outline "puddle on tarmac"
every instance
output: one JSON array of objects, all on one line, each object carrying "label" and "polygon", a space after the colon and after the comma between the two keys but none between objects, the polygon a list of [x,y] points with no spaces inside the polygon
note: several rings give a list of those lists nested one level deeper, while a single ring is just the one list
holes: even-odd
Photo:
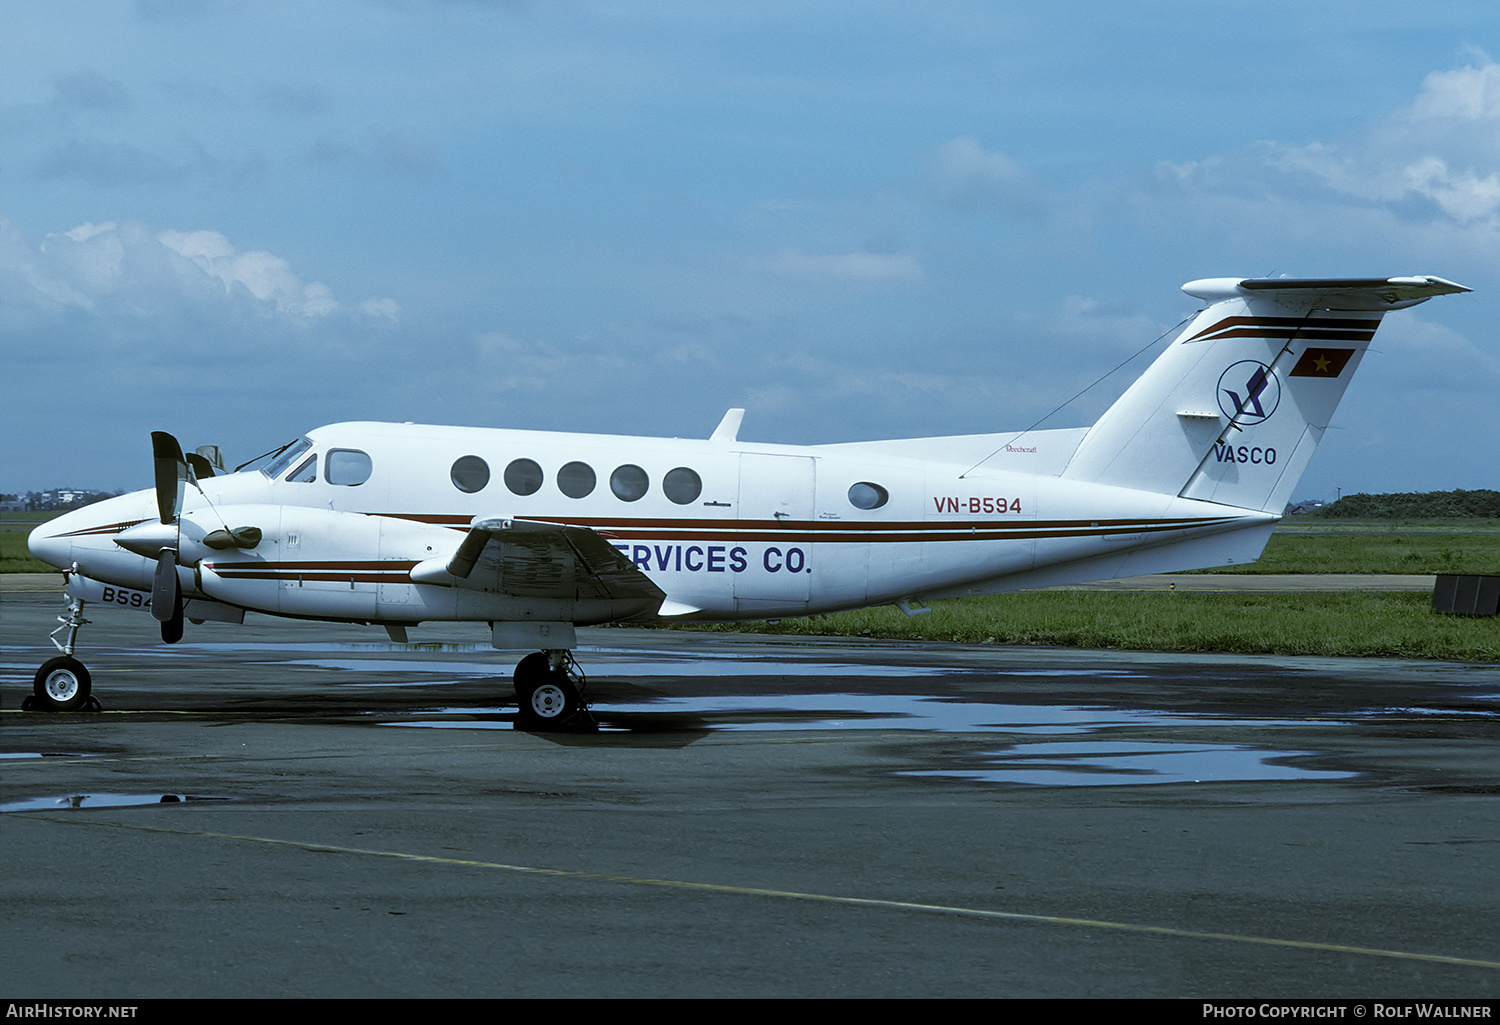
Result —
[{"label": "puddle on tarmac", "polygon": [[[1358,773],[1309,768],[1296,763],[1316,752],[1256,749],[1245,745],[1114,740],[1106,732],[1127,727],[1185,727],[1304,726],[1307,720],[1210,718],[1159,710],[1057,705],[1022,705],[936,698],[928,696],[841,693],[804,695],[740,695],[709,697],[663,697],[636,703],[609,702],[594,709],[601,733],[629,733],[634,716],[693,717],[698,728],[709,731],[909,730],[948,733],[1003,733],[1030,737],[1099,735],[1090,739],[1042,740],[974,755],[978,768],[907,770],[895,775],[1048,786],[1101,786],[1204,782],[1347,779]],[[500,721],[467,720],[388,722],[382,725],[451,729],[514,729],[509,717]]]},{"label": "puddle on tarmac", "polygon": [[1288,763],[1293,759],[1310,757],[1314,752],[1270,751],[1241,746],[1158,742],[1099,742],[1041,742],[981,755],[988,761],[985,768],[897,772],[902,776],[930,777],[1049,786],[1107,786],[1175,783],[1350,779],[1359,773],[1314,769]]},{"label": "puddle on tarmac", "polygon": [[[639,703],[611,702],[596,709],[599,715],[652,712],[725,717],[711,727],[726,730],[811,730],[853,727],[864,729],[902,729],[941,732],[1000,732],[1030,734],[1091,732],[1116,726],[1171,723],[1179,725],[1244,725],[1247,720],[1198,718],[1154,710],[1062,705],[1011,704],[916,695],[841,693],[798,695],[736,695],[725,697],[662,697]],[[1263,725],[1270,720],[1254,720]]]},{"label": "puddle on tarmac", "polygon": [[[636,649],[578,648],[589,673],[598,676],[620,676],[634,679],[691,675],[698,677],[904,677],[984,675],[1110,678],[1134,678],[1143,674],[1130,670],[1084,668],[1075,670],[1009,670],[993,666],[968,667],[827,662],[814,653],[803,659],[777,659],[747,658],[738,653],[656,651]],[[513,670],[513,659],[479,662],[327,657],[288,660],[262,664],[380,673],[396,672],[472,676],[508,676]],[[386,651],[407,650],[399,646],[373,644],[347,647]],[[481,650],[479,646],[451,645],[444,650]],[[385,686],[389,684],[358,681],[356,685]]]},{"label": "puddle on tarmac", "polygon": [[1483,719],[1493,719],[1500,715],[1500,695],[1480,695],[1469,700],[1481,705],[1492,703],[1496,704],[1496,708],[1492,710],[1486,707],[1464,709],[1419,707],[1421,706],[1403,707],[1390,706],[1351,713],[1351,717],[1370,718],[1389,718],[1394,717],[1464,719],[1474,718]]},{"label": "puddle on tarmac", "polygon": [[58,758],[89,757],[98,756],[84,753],[64,752],[0,752],[0,760],[13,759]]},{"label": "puddle on tarmac", "polygon": [[96,793],[34,798],[0,804],[0,813],[59,810],[66,809],[118,808],[214,801],[232,801],[236,798],[182,794],[162,793],[147,794]]},{"label": "puddle on tarmac", "polygon": [[[1168,713],[1075,706],[1005,704],[914,695],[820,693],[816,694],[746,694],[688,697],[659,697],[640,702],[613,700],[593,706],[601,731],[628,732],[630,728],[617,720],[643,714],[702,717],[706,729],[730,731],[861,729],[893,729],[959,733],[998,732],[1033,734],[1068,734],[1125,725],[1171,721],[1179,725],[1182,718]],[[382,723],[386,725],[443,728],[505,728],[505,723],[420,721]],[[427,713],[480,714],[515,710],[511,709],[430,709]],[[1193,725],[1243,725],[1243,720],[1192,719]]]},{"label": "puddle on tarmac", "polygon": [[[1357,777],[1359,773],[1307,767],[1307,760],[1320,752],[1255,748],[1241,744],[1113,739],[1111,732],[1122,728],[1307,727],[1310,719],[1203,715],[1162,709],[1007,703],[916,694],[822,693],[761,693],[603,701],[594,707],[601,733],[625,734],[667,726],[709,732],[850,730],[1019,735],[1036,740],[962,755],[965,765],[903,770],[899,776],[1041,786],[1102,786],[1235,781],[1334,781]],[[827,662],[828,651],[755,659],[738,652],[600,647],[580,647],[579,652],[592,675],[630,680],[680,676],[796,679],[969,677],[1140,678],[1150,674],[1130,669],[1067,668],[1010,670],[996,665],[948,666]],[[404,644],[375,641],[343,644],[183,644],[173,654],[214,652],[300,653],[309,657],[260,664],[333,670],[338,686],[378,688],[470,682],[477,678],[508,679],[514,660],[479,643]],[[383,722],[379,725],[443,729],[514,730],[514,706],[487,708],[433,708],[413,711],[413,715],[446,717]],[[114,795],[42,798],[0,806],[0,812],[160,804],[164,799],[207,800],[179,795]],[[1371,707],[1315,720],[1329,726],[1390,716],[1491,717],[1486,694],[1479,708]],[[476,657],[448,661],[420,656],[438,652]]]}]

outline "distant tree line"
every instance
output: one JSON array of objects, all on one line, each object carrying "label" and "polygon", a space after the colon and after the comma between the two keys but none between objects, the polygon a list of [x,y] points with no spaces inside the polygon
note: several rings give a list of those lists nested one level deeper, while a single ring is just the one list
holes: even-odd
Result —
[{"label": "distant tree line", "polygon": [[93,491],[82,489],[60,488],[41,492],[28,491],[24,493],[0,494],[0,507],[8,511],[64,511],[79,508],[124,493],[119,491]]},{"label": "distant tree line", "polygon": [[1337,519],[1419,519],[1442,518],[1500,518],[1500,491],[1483,489],[1469,491],[1459,490],[1444,492],[1379,494],[1374,495],[1361,493],[1345,496],[1337,501],[1306,513],[1310,517]]}]

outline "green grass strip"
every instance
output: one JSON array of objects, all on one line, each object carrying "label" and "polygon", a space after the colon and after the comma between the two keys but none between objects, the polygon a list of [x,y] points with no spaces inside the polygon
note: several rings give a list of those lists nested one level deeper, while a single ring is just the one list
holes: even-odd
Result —
[{"label": "green grass strip", "polygon": [[1500,574],[1500,530],[1472,531],[1399,530],[1386,527],[1361,529],[1363,525],[1328,523],[1322,532],[1283,527],[1273,534],[1257,563],[1226,568],[1228,572],[1256,574],[1318,573],[1357,574]]},{"label": "green grass strip", "polygon": [[890,605],[806,619],[682,628],[744,632],[981,644],[1040,645],[1175,652],[1384,657],[1470,661],[1500,661],[1500,617],[1459,617],[1431,612],[1431,594],[1416,592],[1353,592],[1276,594],[1038,591],[935,602],[930,613],[910,617]]}]

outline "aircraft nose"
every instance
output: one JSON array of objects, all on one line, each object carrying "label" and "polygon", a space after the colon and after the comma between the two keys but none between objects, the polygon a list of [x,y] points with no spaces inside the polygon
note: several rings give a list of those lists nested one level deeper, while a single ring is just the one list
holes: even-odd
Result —
[{"label": "aircraft nose", "polygon": [[61,535],[57,519],[37,526],[28,536],[28,548],[34,557],[60,569],[67,570],[73,563],[71,539]]}]

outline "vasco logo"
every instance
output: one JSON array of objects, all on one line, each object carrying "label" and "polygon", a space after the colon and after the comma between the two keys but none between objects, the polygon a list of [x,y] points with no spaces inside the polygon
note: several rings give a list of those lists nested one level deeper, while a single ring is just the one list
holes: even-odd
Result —
[{"label": "vasco logo", "polygon": [[1220,408],[1227,417],[1241,424],[1258,423],[1270,417],[1279,405],[1280,395],[1280,383],[1267,365],[1251,360],[1243,360],[1232,365],[1222,373],[1218,383],[1218,400]]}]

